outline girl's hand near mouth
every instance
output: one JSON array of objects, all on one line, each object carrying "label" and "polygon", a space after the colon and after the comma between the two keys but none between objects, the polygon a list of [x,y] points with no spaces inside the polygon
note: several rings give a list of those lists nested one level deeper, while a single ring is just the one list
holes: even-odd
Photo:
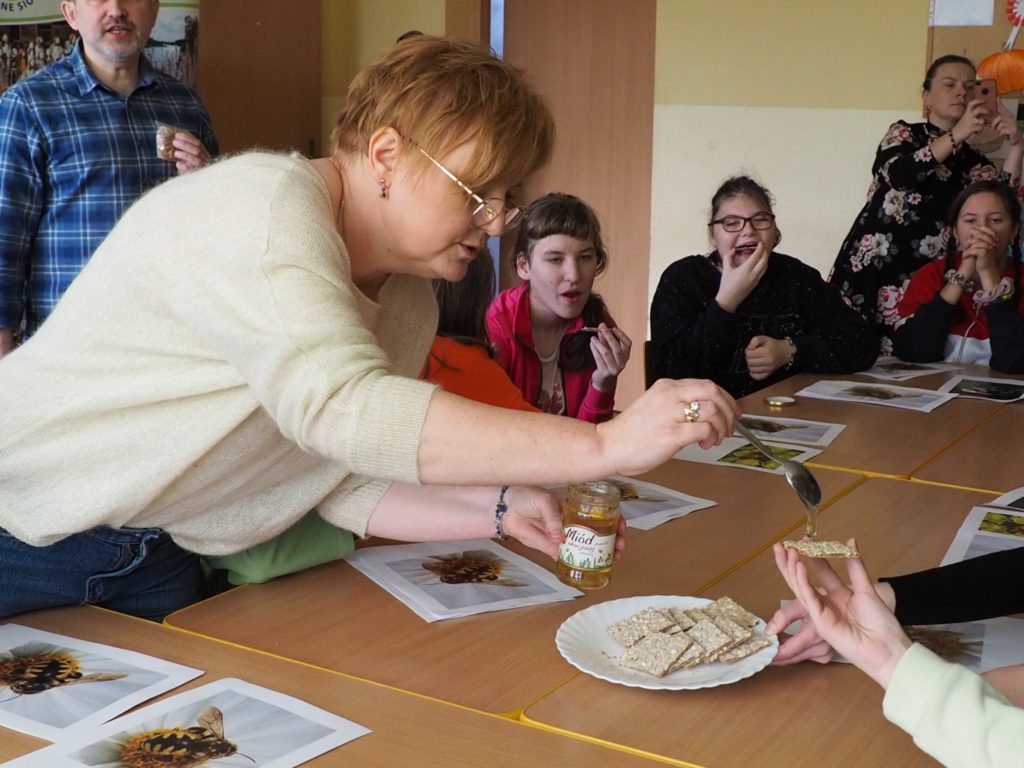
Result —
[{"label": "girl's hand near mouth", "polygon": [[762,242],[758,242],[752,253],[746,258],[738,257],[737,248],[733,248],[726,254],[722,254],[721,279],[720,286],[715,300],[722,309],[733,314],[739,305],[747,298],[760,281],[767,269],[770,252]]},{"label": "girl's hand near mouth", "polygon": [[590,341],[590,346],[596,365],[596,369],[592,376],[592,382],[595,389],[605,392],[614,387],[617,377],[624,368],[629,359],[631,350],[631,340],[621,328],[613,328],[602,322],[598,327],[597,332]]}]

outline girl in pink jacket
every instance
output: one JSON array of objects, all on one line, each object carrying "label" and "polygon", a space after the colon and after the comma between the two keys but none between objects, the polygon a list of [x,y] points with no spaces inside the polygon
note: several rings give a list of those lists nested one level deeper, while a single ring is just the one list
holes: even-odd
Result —
[{"label": "girl in pink jacket", "polygon": [[616,328],[600,296],[592,292],[594,279],[605,270],[608,259],[595,213],[582,199],[563,193],[551,193],[536,200],[527,208],[512,257],[522,283],[499,294],[487,312],[487,330],[497,350],[498,360],[529,402],[544,411],[596,422],[611,419],[617,378],[629,359],[632,340],[620,329]]}]

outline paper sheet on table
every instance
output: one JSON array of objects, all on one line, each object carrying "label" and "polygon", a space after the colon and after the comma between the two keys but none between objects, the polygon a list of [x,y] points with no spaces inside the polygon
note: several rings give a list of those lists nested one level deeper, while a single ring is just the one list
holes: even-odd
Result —
[{"label": "paper sheet on table", "polygon": [[[622,476],[611,476],[604,480],[619,487],[621,494],[620,506],[622,517],[626,519],[628,528],[640,530],[649,530],[671,520],[686,516],[692,512],[717,505],[717,502],[694,496],[657,484]],[[564,498],[567,489],[566,486],[554,486],[549,489]]]},{"label": "paper sheet on table", "polygon": [[[743,438],[735,437],[728,437],[720,444],[709,449],[703,449],[697,444],[691,444],[685,447],[672,458],[723,466],[736,467],[775,474],[785,475],[780,463],[770,460]],[[789,444],[774,444],[773,442],[763,441],[773,454],[781,459],[802,462],[822,452],[820,450]]]},{"label": "paper sheet on table", "polygon": [[922,412],[929,412],[949,401],[955,399],[956,395],[929,390],[889,385],[870,384],[853,381],[821,380],[795,393],[802,396],[821,399],[886,406]]},{"label": "paper sheet on table", "polygon": [[1018,380],[974,376],[958,375],[943,384],[937,391],[953,393],[963,397],[990,400],[1000,402],[1009,402],[1024,399],[1024,381]]},{"label": "paper sheet on table", "polygon": [[0,662],[6,669],[0,688],[0,725],[53,741],[60,739],[74,727],[93,728],[145,701],[202,675],[202,671],[146,655],[103,644],[99,644],[12,623],[0,626]]},{"label": "paper sheet on table", "polygon": [[[943,565],[958,562],[994,552],[1014,549],[1024,546],[1024,510],[1011,508],[1007,506],[1000,507],[988,505],[973,507],[957,532],[941,563]],[[1012,497],[1011,494],[1019,493],[1020,489],[1002,497],[995,502],[1008,503],[1021,502],[1020,496]]]},{"label": "paper sheet on table", "polygon": [[942,372],[960,370],[958,365],[944,363],[917,363],[907,362],[895,357],[889,356],[879,358],[873,367],[860,373],[874,378],[891,381],[903,381]]},{"label": "paper sheet on table", "polygon": [[844,430],[846,425],[799,419],[749,414],[742,414],[739,420],[760,439],[780,443],[794,443],[825,448]]},{"label": "paper sheet on table", "polygon": [[[125,758],[147,750],[144,746],[152,740],[168,741],[167,732],[191,728],[204,728],[212,733],[210,738],[221,735],[217,742],[224,755],[213,753],[202,765],[254,765],[292,768],[371,731],[367,728],[292,697],[236,679],[223,679],[165,699],[96,728],[77,728],[60,742],[5,764],[13,768],[82,768],[86,766],[125,766]],[[180,762],[167,762],[166,765],[185,765]],[[157,764],[151,759],[146,765]]]},{"label": "paper sheet on table", "polygon": [[434,542],[363,548],[344,560],[402,602],[411,610],[428,622],[488,612],[574,599],[584,593],[562,583],[551,572],[489,539],[466,541]]}]

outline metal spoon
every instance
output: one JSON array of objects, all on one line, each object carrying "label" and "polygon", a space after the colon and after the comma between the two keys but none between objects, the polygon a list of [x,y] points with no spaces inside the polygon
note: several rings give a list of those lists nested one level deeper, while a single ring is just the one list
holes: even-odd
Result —
[{"label": "metal spoon", "polygon": [[816,535],[817,523],[817,506],[820,502],[822,497],[821,489],[813,475],[803,464],[790,460],[785,460],[775,456],[771,452],[747,427],[737,420],[734,424],[734,428],[739,434],[764,455],[781,466],[784,470],[787,481],[803,502],[807,510],[807,522],[805,528],[808,537],[812,538]]}]

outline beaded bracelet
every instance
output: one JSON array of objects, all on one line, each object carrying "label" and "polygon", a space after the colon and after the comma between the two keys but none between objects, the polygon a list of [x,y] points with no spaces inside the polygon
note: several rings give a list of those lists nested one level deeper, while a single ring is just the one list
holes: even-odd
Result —
[{"label": "beaded bracelet", "polygon": [[949,136],[951,143],[951,148],[952,154],[956,154],[960,146],[960,142],[958,142],[951,130],[946,134]]},{"label": "beaded bracelet", "polygon": [[506,492],[508,491],[509,486],[503,486],[500,490],[498,502],[497,502],[494,515],[495,531],[495,537],[500,540],[505,541],[510,538],[504,534],[503,527],[503,518],[508,509],[505,499]]},{"label": "beaded bracelet", "polygon": [[965,276],[950,268],[944,275],[946,283],[959,287],[966,292],[973,292],[977,286],[974,280],[966,278]]},{"label": "beaded bracelet", "polygon": [[791,357],[782,367],[782,369],[787,371],[791,369],[794,364],[797,352],[797,348],[791,337],[787,336],[783,338],[789,345],[792,351]]}]

